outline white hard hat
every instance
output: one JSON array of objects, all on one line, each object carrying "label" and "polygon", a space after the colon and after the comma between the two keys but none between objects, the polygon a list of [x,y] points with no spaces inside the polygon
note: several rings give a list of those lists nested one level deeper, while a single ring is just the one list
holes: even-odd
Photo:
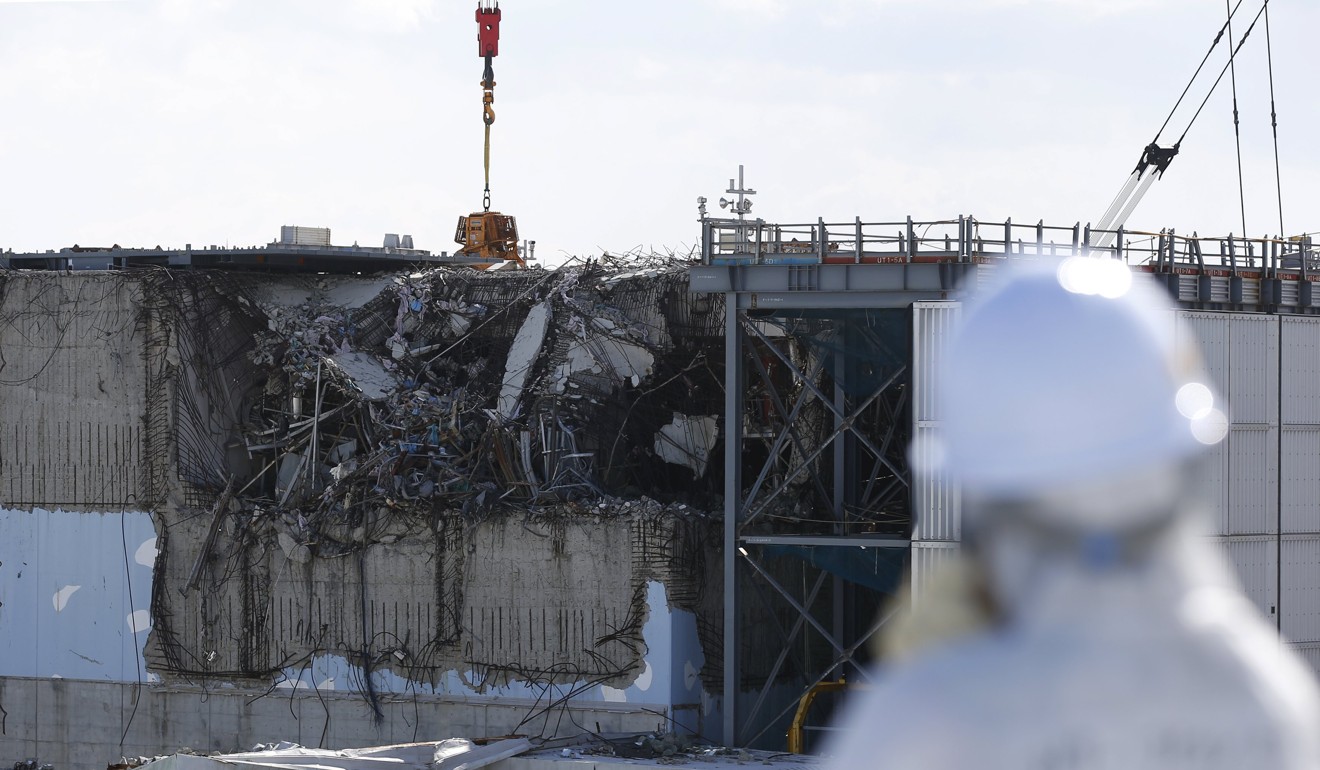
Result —
[{"label": "white hard hat", "polygon": [[1134,274],[1124,263],[1104,258],[1073,257],[1004,267],[998,286],[970,303],[944,354],[935,391],[943,429],[936,445],[916,451],[912,455],[937,458],[916,472],[944,470],[968,491],[983,498],[1040,498],[1062,489],[1083,489],[1180,463],[1222,438],[1228,425],[1193,348],[1177,345],[1170,300],[1149,278]]}]

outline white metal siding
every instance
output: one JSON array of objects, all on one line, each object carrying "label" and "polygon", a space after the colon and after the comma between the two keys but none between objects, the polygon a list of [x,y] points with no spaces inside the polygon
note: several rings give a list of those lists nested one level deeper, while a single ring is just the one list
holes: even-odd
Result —
[{"label": "white metal siding", "polygon": [[1272,534],[1278,532],[1279,490],[1279,381],[1280,335],[1277,316],[1257,314],[1180,311],[1177,332],[1181,339],[1193,338],[1202,355],[1208,375],[1219,396],[1226,402],[1231,432],[1198,469],[1198,493],[1211,513],[1218,535]]},{"label": "white metal siding", "polygon": [[932,575],[945,564],[958,556],[960,549],[957,543],[935,542],[913,542],[910,551],[910,575],[913,604],[919,603]]},{"label": "white metal siding", "polygon": [[1229,359],[1227,391],[1230,424],[1265,424],[1278,422],[1278,375],[1279,333],[1277,317],[1253,314],[1233,314],[1228,319]]},{"label": "white metal siding", "polygon": [[1208,449],[1193,467],[1193,488],[1197,503],[1204,508],[1216,534],[1225,534],[1229,529],[1229,507],[1228,461],[1229,455],[1226,441],[1222,441]]},{"label": "white metal siding", "polygon": [[1280,367],[1282,380],[1280,410],[1280,419],[1282,423],[1279,471],[1282,527],[1283,533],[1320,533],[1320,319],[1308,318],[1280,317]]},{"label": "white metal siding", "polygon": [[1221,533],[1230,535],[1269,534],[1277,532],[1277,461],[1278,447],[1275,428],[1233,425],[1227,438],[1227,448],[1229,459],[1228,507],[1227,526]]},{"label": "white metal siding", "polygon": [[955,302],[916,302],[913,306],[913,417],[918,423],[938,420],[935,390],[937,371],[941,357],[960,314],[960,304]]},{"label": "white metal siding", "polygon": [[1296,536],[1285,536],[1281,543],[1282,559],[1281,585],[1282,593],[1280,610],[1282,614],[1282,632],[1289,640],[1299,642],[1320,642],[1320,537]]},{"label": "white metal siding", "polygon": [[1268,536],[1218,538],[1238,577],[1247,596],[1271,623],[1276,622],[1278,578],[1278,561],[1277,540]]},{"label": "white metal siding", "polygon": [[1180,312],[1179,337],[1184,340],[1189,333],[1195,340],[1200,351],[1212,383],[1220,395],[1227,396],[1229,392],[1229,341],[1228,326],[1231,315],[1223,313],[1191,312]]},{"label": "white metal siding", "polygon": [[[940,359],[960,312],[960,304],[951,302],[914,302],[912,378],[913,406],[913,435],[917,463],[928,461],[932,446],[931,439],[937,439],[940,433],[939,415],[935,397],[935,387]],[[956,540],[960,538],[961,510],[959,491],[942,472],[925,478],[914,478],[913,502],[914,540]]]},{"label": "white metal siding", "polygon": [[1320,643],[1311,643],[1292,643],[1285,646],[1304,660],[1313,674],[1320,675]]},{"label": "white metal siding", "polygon": [[1281,324],[1281,367],[1284,384],[1281,408],[1281,419],[1284,424],[1320,426],[1320,319],[1283,317],[1279,320]]},{"label": "white metal siding", "polygon": [[1281,435],[1282,443],[1279,471],[1281,478],[1282,532],[1287,533],[1320,533],[1320,429],[1284,425]]},{"label": "white metal siding", "polygon": [[[961,536],[961,496],[956,486],[948,481],[944,474],[929,476],[914,474],[913,480],[916,509],[912,538],[921,541],[958,541]],[[913,459],[917,464],[929,463],[932,450],[930,436],[938,434],[938,425],[926,424],[914,428]]]}]

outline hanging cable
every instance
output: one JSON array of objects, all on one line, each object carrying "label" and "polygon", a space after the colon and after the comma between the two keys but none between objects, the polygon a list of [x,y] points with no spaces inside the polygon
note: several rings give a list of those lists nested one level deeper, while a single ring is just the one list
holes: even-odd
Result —
[{"label": "hanging cable", "polygon": [[483,118],[485,134],[484,149],[484,159],[485,185],[483,199],[483,211],[490,211],[490,139],[491,127],[495,120],[495,114],[492,106],[494,99],[493,90],[495,85],[491,58],[488,54],[485,58],[485,71],[481,85],[483,89]]},{"label": "hanging cable", "polygon": [[1243,46],[1263,13],[1265,5],[1258,11],[1251,24],[1231,53],[1229,62],[1225,64],[1216,80],[1184,130],[1175,146],[1179,144],[1184,139],[1210,99],[1224,75],[1228,72],[1229,66]]},{"label": "hanging cable", "polygon": [[1285,235],[1282,200],[1277,128],[1277,115],[1275,105],[1275,97],[1272,64],[1272,53],[1268,4],[1268,0],[1265,0],[1264,11],[1271,108],[1271,124],[1273,135],[1273,145],[1276,176],[1276,190],[1278,206],[1279,226],[1280,238]]},{"label": "hanging cable", "polygon": [[[1099,234],[1092,248],[1103,249],[1115,241],[1115,230],[1121,227],[1149,188],[1155,176],[1162,176],[1174,157],[1179,153],[1181,144],[1229,69],[1266,7],[1261,8],[1236,46],[1232,45],[1233,35],[1230,22],[1242,3],[1238,0],[1237,4],[1228,9],[1228,17],[1213,41],[1205,56],[1152,141],[1144,150],[1138,163],[1093,230]],[[1176,142],[1166,147],[1158,144],[1161,137],[1212,53],[1227,31],[1230,48],[1229,58]],[[1234,71],[1234,98],[1236,123],[1235,69]],[[1227,9],[1230,0],[1225,0]]]},{"label": "hanging cable", "polygon": [[1238,0],[1231,10],[1225,23],[1219,30],[1202,60],[1158,131],[1153,141],[1158,142],[1160,136],[1166,128],[1215,49],[1223,37],[1226,31],[1229,31],[1230,43],[1232,38],[1230,26],[1232,17],[1240,7],[1242,0]]},{"label": "hanging cable", "polygon": [[[1112,241],[1114,235],[1104,232],[1121,225],[1127,220],[1123,212],[1130,213],[1150,186],[1150,182],[1141,183],[1151,165],[1155,165],[1157,172],[1161,175],[1178,151],[1178,144],[1168,148],[1159,147],[1158,142],[1226,32],[1232,17],[1240,7],[1242,0],[1238,0],[1230,11],[1228,18],[1217,33],[1208,49],[1151,142],[1144,150],[1138,164],[1097,222],[1096,230],[1102,231],[1096,246],[1105,247]],[[1232,35],[1230,30],[1229,38],[1231,46]]]},{"label": "hanging cable", "polygon": [[[1239,198],[1242,228],[1241,232],[1245,236],[1247,232],[1245,216],[1245,197],[1241,153],[1239,112],[1236,89],[1236,76],[1234,52],[1230,52],[1229,63],[1233,110],[1233,121],[1239,185]],[[1230,40],[1232,39],[1231,18],[1232,12],[1229,6],[1229,0],[1225,0],[1225,5],[1228,16],[1227,22]]]}]

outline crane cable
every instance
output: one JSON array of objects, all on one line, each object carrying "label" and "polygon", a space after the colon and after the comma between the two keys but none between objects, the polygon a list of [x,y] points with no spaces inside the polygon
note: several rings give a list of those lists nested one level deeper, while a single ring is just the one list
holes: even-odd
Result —
[{"label": "crane cable", "polygon": [[495,120],[495,113],[492,106],[494,99],[493,91],[495,84],[493,73],[492,56],[488,54],[485,57],[485,69],[481,85],[483,89],[483,119],[485,135],[484,146],[484,161],[485,183],[483,198],[483,210],[489,212],[491,203],[490,188],[490,139],[491,127]]},{"label": "crane cable", "polygon": [[1267,0],[1260,10],[1256,15],[1235,48],[1231,52],[1229,62],[1225,64],[1216,80],[1184,130],[1175,146],[1179,145],[1186,136],[1208,102],[1210,98],[1233,62],[1237,54],[1245,43],[1268,4]]},{"label": "crane cable", "polygon": [[[1139,162],[1120,191],[1113,200],[1095,229],[1102,231],[1097,247],[1106,247],[1115,237],[1110,231],[1115,226],[1121,227],[1149,187],[1155,176],[1161,176],[1171,161],[1178,153],[1180,146],[1232,64],[1268,5],[1266,0],[1235,47],[1231,48],[1228,62],[1224,66],[1178,139],[1171,147],[1163,148],[1156,144],[1177,108],[1173,109],[1156,136],[1156,141],[1146,147]],[[1212,52],[1223,34],[1223,29],[1210,47]],[[1229,14],[1225,29],[1236,10],[1236,6]],[[1152,165],[1157,170],[1143,179]],[[1230,31],[1229,40],[1231,46],[1232,36]],[[1202,70],[1198,66],[1197,75]],[[1183,101],[1181,95],[1178,104]]]},{"label": "crane cable", "polygon": [[1215,49],[1227,30],[1231,41],[1232,37],[1230,26],[1232,17],[1240,7],[1242,0],[1238,0],[1229,13],[1228,19],[1220,29],[1199,65],[1158,131],[1153,141],[1157,143],[1166,128]]},{"label": "crane cable", "polygon": [[[1188,94],[1211,56],[1229,29],[1229,24],[1227,20],[1220,28],[1198,66],[1158,130],[1154,138],[1144,151],[1139,163],[1098,221],[1097,230],[1108,230],[1116,222],[1122,223],[1127,218],[1121,214],[1124,210],[1131,211],[1149,186],[1149,182],[1143,185],[1135,201],[1133,194],[1151,164],[1151,151],[1161,152],[1158,143],[1165,130]],[[1176,143],[1171,149],[1171,155],[1167,151],[1162,163],[1156,163],[1157,169],[1161,175],[1178,150]],[[1229,14],[1229,21],[1241,6],[1242,0],[1238,0]],[[1232,40],[1232,35],[1229,31],[1229,39]]]},{"label": "crane cable", "polygon": [[1268,0],[1266,0],[1264,11],[1271,107],[1271,123],[1273,135],[1273,144],[1276,178],[1276,189],[1278,208],[1280,238],[1286,233],[1284,226],[1278,144],[1277,123],[1272,62],[1272,52],[1268,6]]},{"label": "crane cable", "polygon": [[[1233,123],[1235,134],[1235,144],[1237,163],[1237,169],[1239,185],[1239,198],[1242,229],[1242,235],[1246,237],[1247,229],[1245,217],[1245,197],[1242,165],[1239,112],[1236,88],[1235,56],[1230,55],[1229,62],[1233,109]],[[1229,0],[1225,0],[1225,6],[1229,14],[1228,20],[1230,41],[1232,40],[1231,21],[1231,11],[1229,7]]]}]

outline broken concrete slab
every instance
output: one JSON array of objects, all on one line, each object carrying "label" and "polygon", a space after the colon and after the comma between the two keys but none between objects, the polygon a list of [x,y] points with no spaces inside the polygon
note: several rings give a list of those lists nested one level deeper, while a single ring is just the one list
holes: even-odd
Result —
[{"label": "broken concrete slab", "polygon": [[344,351],[335,354],[328,359],[369,401],[382,401],[398,387],[398,379],[385,369],[383,365],[372,356],[366,353],[354,351]]},{"label": "broken concrete slab", "polygon": [[717,415],[704,415],[690,416],[675,412],[670,423],[660,428],[655,437],[654,452],[666,462],[690,467],[698,478],[704,475],[711,452],[718,440]]},{"label": "broken concrete slab", "polygon": [[498,413],[507,420],[517,413],[521,394],[541,349],[551,317],[550,303],[542,301],[531,308],[514,339],[509,352],[498,402]]},{"label": "broken concrete slab", "polygon": [[655,356],[643,346],[600,334],[589,332],[584,339],[570,343],[567,357],[568,373],[588,372],[609,377],[620,382],[626,382],[636,387],[653,372]]}]

